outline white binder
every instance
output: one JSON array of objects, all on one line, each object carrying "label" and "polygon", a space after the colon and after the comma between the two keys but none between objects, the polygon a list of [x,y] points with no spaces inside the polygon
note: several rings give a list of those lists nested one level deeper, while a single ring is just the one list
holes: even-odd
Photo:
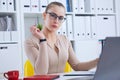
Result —
[{"label": "white binder", "polygon": [[105,39],[107,37],[111,37],[116,36],[117,31],[116,33],[115,19],[115,16],[97,16],[97,26],[96,24],[98,37],[100,39]]},{"label": "white binder", "polygon": [[10,42],[11,41],[10,32],[11,31],[4,31],[4,35],[3,33],[4,37],[4,42]]},{"label": "white binder", "polygon": [[59,35],[62,34],[62,27],[60,27],[57,31],[58,36]]},{"label": "white binder", "polygon": [[97,39],[97,23],[96,25],[97,21],[97,18],[94,16],[89,17],[91,18],[91,35],[93,39]]},{"label": "white binder", "polygon": [[14,42],[18,42],[18,31],[11,31],[10,38],[11,36],[11,41]]},{"label": "white binder", "polygon": [[66,25],[66,19],[62,24],[61,28],[62,26],[61,30],[62,28],[62,34],[66,36],[67,36],[67,32]]},{"label": "white binder", "polygon": [[31,12],[39,12],[39,0],[31,0]]},{"label": "white binder", "polygon": [[8,1],[4,0],[0,0],[0,11],[7,11],[7,3],[6,2]]},{"label": "white binder", "polygon": [[85,17],[83,16],[75,16],[74,29],[74,36],[76,40],[86,39],[85,38]]},{"label": "white binder", "polygon": [[4,42],[4,31],[0,31],[0,42]]},{"label": "white binder", "polygon": [[14,0],[7,0],[7,10],[10,11],[14,11]]},{"label": "white binder", "polygon": [[79,1],[78,0],[74,0],[73,3],[73,12],[78,13],[78,10],[79,6],[78,8],[79,4]]},{"label": "white binder", "polygon": [[68,15],[66,16],[67,18],[67,28],[68,38],[71,40],[73,40],[73,20],[72,15]]},{"label": "white binder", "polygon": [[97,13],[113,13],[114,11],[114,0],[96,0],[96,3]]},{"label": "white binder", "polygon": [[40,9],[40,12],[44,12],[47,6],[48,2],[47,0],[41,0],[39,1],[40,5],[39,3],[40,7],[39,5]]},{"label": "white binder", "polygon": [[79,13],[85,13],[85,11],[84,0],[80,0],[78,1],[79,5],[78,3],[78,9]]},{"label": "white binder", "polygon": [[30,12],[31,8],[30,7],[31,3],[30,5],[30,0],[23,0],[23,8],[24,12]]},{"label": "white binder", "polygon": [[86,39],[90,39],[91,37],[91,27],[90,16],[86,16],[85,19],[85,37]]}]

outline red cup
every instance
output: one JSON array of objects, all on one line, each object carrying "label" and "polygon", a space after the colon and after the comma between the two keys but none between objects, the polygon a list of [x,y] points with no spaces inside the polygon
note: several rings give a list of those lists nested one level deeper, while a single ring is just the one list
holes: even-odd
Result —
[{"label": "red cup", "polygon": [[19,71],[17,70],[11,70],[13,71],[9,71],[4,73],[4,77],[8,79],[9,80],[18,80],[19,76]]}]

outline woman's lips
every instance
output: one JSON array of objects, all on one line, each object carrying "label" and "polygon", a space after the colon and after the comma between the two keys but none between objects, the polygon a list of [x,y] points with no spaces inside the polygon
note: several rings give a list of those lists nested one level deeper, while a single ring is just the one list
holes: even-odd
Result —
[{"label": "woman's lips", "polygon": [[52,25],[53,28],[57,28],[57,25]]}]

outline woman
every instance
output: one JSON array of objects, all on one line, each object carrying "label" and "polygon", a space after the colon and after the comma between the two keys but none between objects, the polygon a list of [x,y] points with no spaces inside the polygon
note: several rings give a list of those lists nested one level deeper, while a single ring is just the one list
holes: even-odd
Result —
[{"label": "woman", "polygon": [[98,60],[93,60],[89,62],[85,62],[83,63],[79,62],[77,58],[76,57],[71,44],[70,42],[65,36],[61,35],[57,35],[56,32],[60,27],[65,19],[65,8],[62,3],[57,2],[53,2],[49,4],[48,5],[44,13],[43,12],[44,25],[43,29],[40,31],[36,26],[32,26],[31,28],[31,32],[33,36],[27,40],[26,39],[25,45],[27,57],[29,58],[33,65],[34,66],[35,74],[47,74],[58,73],[62,73],[64,72],[64,68],[67,61],[68,61],[72,68],[77,71],[82,70],[88,70],[96,66]]}]

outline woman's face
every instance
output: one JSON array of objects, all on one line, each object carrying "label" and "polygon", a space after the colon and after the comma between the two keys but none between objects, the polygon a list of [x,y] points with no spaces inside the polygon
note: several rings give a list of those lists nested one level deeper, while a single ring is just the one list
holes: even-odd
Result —
[{"label": "woman's face", "polygon": [[48,10],[45,14],[44,12],[44,18],[45,28],[46,26],[48,30],[52,32],[55,32],[59,29],[63,22],[65,17],[65,9],[64,8],[60,6],[55,5],[53,6],[49,9]]}]

